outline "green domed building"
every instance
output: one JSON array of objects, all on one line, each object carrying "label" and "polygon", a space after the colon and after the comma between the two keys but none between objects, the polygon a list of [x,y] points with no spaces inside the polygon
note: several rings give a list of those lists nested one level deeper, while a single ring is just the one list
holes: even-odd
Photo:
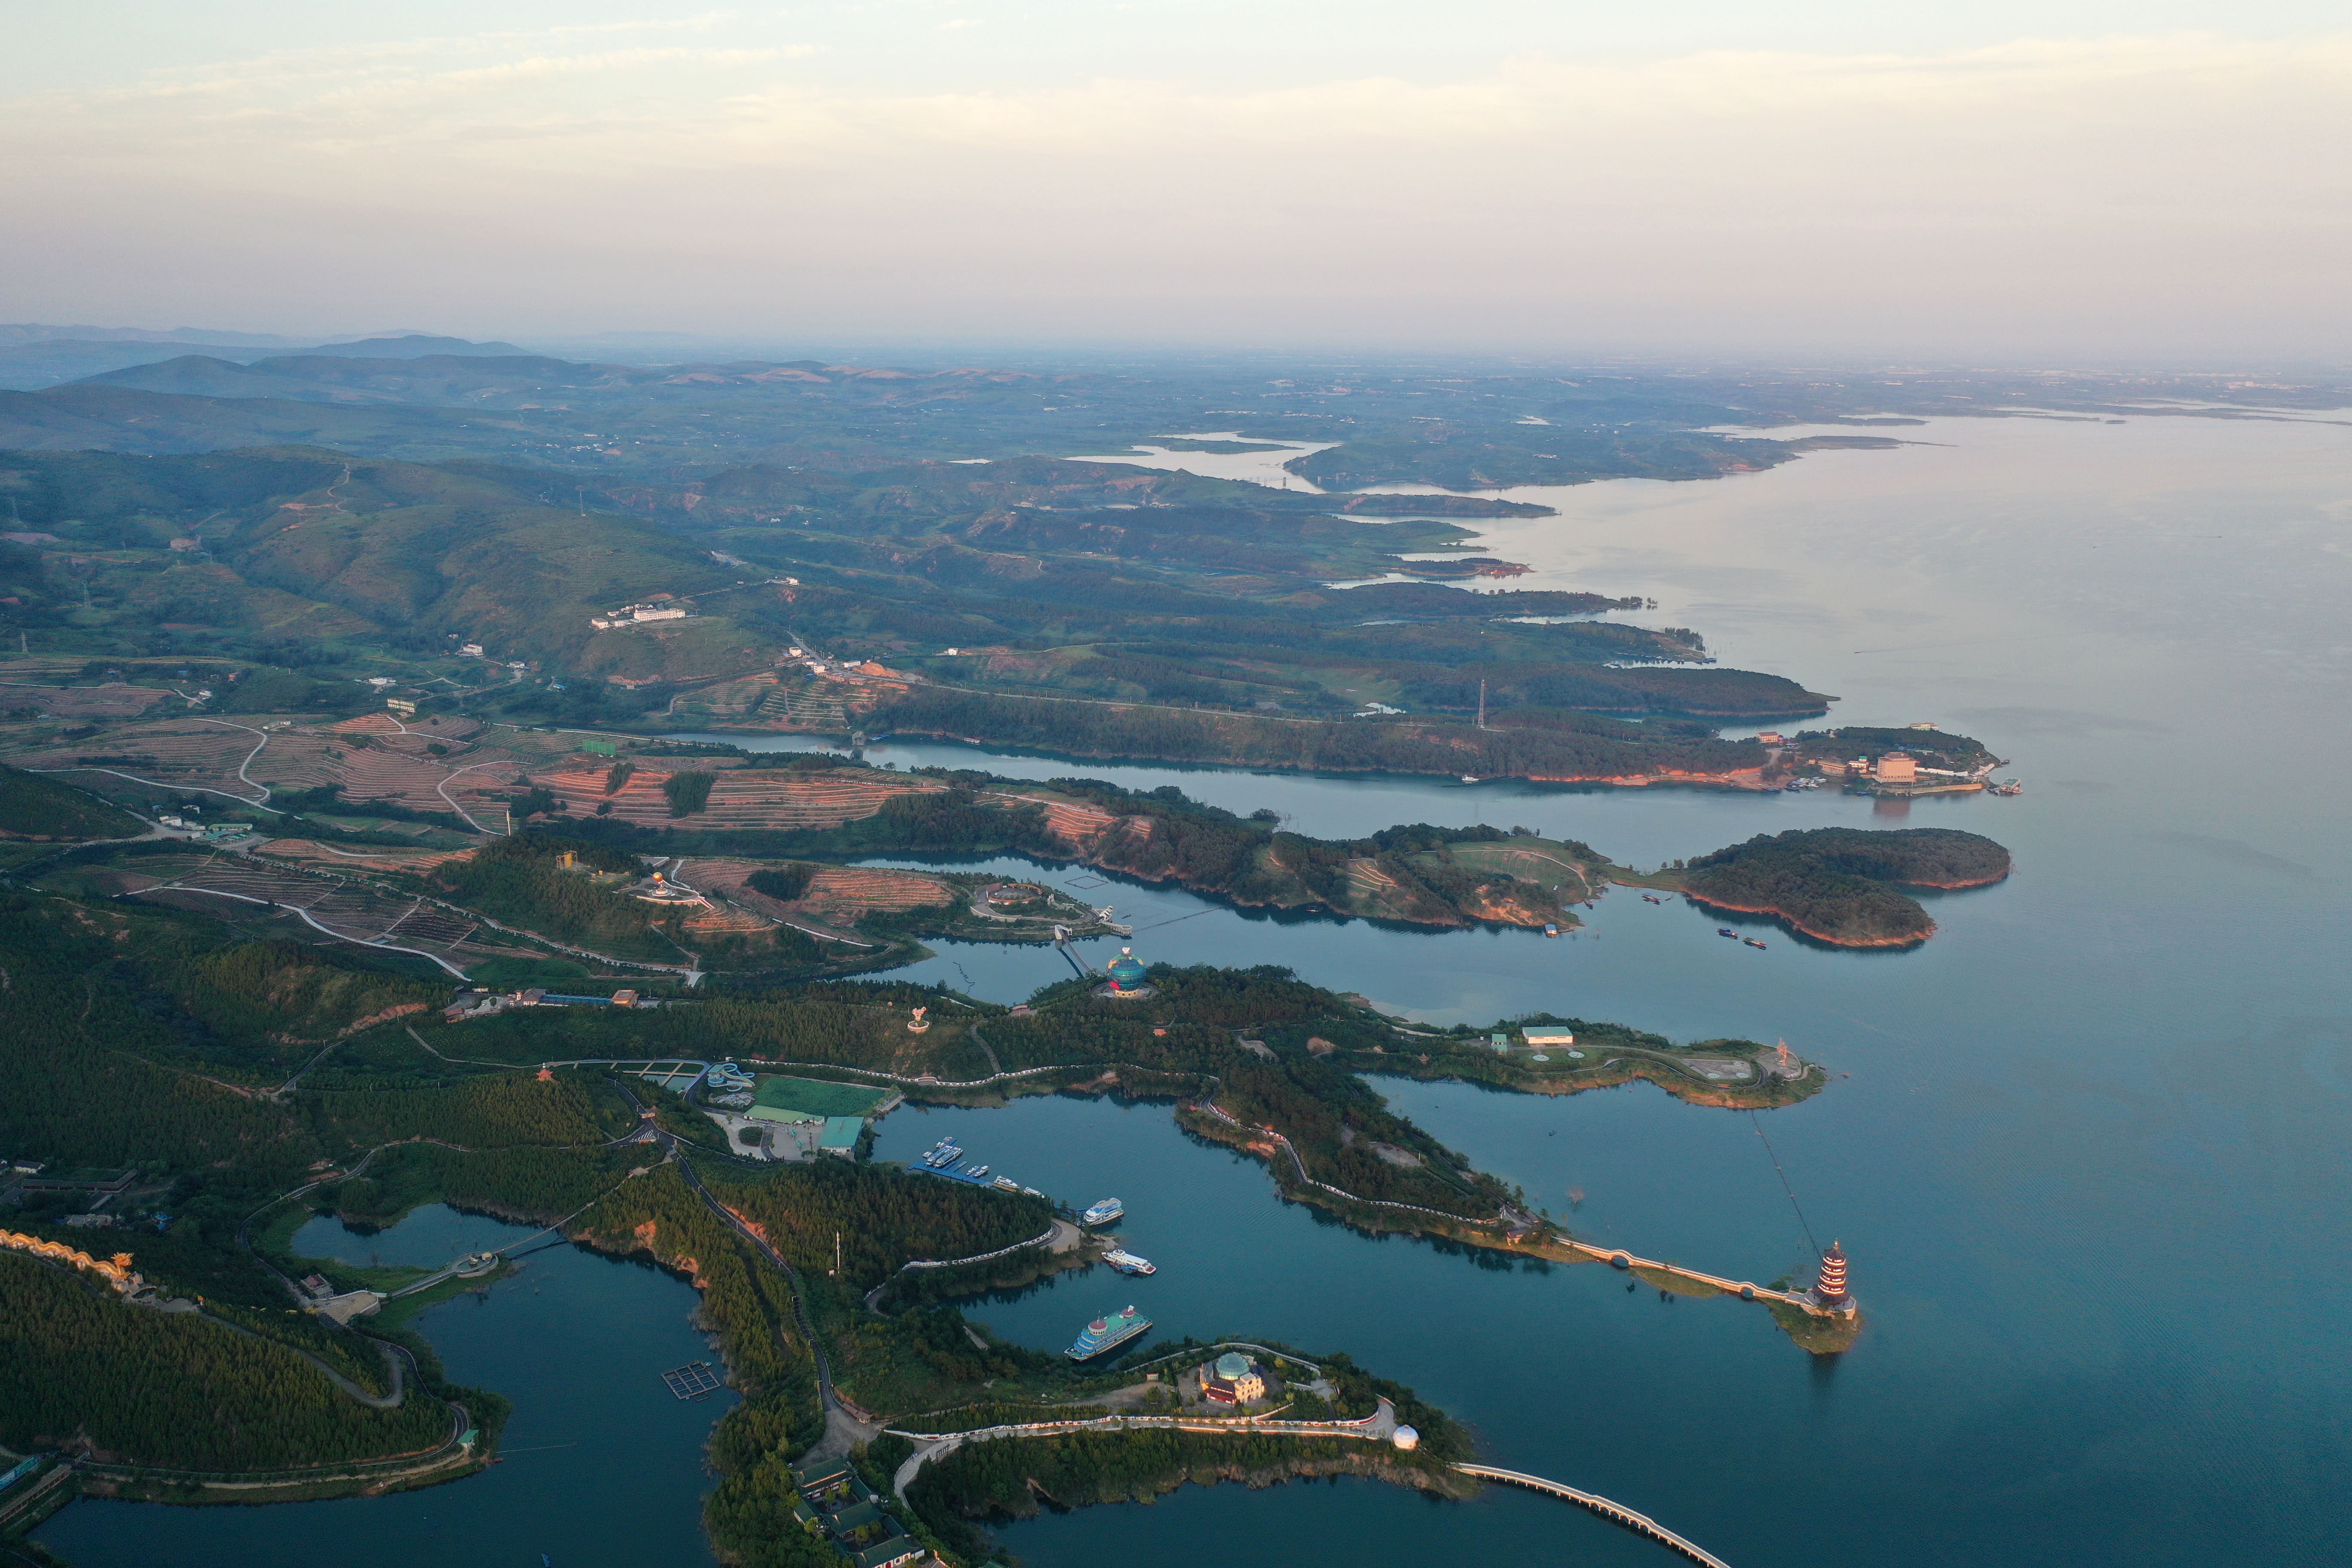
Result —
[{"label": "green domed building", "polygon": [[1133,955],[1132,948],[1123,948],[1119,956],[1108,966],[1108,981],[1092,993],[1097,997],[1118,1000],[1144,1000],[1156,995],[1155,989],[1148,982],[1146,965]]}]

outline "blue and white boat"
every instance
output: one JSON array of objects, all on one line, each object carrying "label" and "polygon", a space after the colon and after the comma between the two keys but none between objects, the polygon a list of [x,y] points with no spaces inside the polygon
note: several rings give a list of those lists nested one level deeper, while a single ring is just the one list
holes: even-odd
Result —
[{"label": "blue and white boat", "polygon": [[1089,1226],[1108,1224],[1121,1217],[1124,1213],[1123,1203],[1115,1196],[1099,1201],[1086,1210],[1080,1216],[1081,1224]]},{"label": "blue and white boat", "polygon": [[1142,1317],[1135,1307],[1129,1305],[1119,1311],[1094,1321],[1065,1353],[1072,1360],[1083,1362],[1124,1343],[1148,1331],[1152,1325],[1150,1320]]},{"label": "blue and white boat", "polygon": [[1104,1261],[1117,1271],[1129,1275],[1148,1276],[1156,1273],[1156,1267],[1145,1258],[1121,1249],[1113,1249],[1105,1255]]}]

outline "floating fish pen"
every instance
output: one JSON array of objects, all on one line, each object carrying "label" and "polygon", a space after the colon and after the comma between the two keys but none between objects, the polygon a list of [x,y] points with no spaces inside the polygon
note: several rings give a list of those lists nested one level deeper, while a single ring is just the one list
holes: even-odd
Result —
[{"label": "floating fish pen", "polygon": [[662,1373],[663,1381],[677,1398],[683,1401],[702,1399],[724,1386],[723,1378],[709,1363],[698,1362]]}]

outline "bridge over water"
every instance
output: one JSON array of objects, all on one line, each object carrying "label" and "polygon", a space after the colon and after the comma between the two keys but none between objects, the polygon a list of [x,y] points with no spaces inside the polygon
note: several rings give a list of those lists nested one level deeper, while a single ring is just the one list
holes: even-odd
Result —
[{"label": "bridge over water", "polygon": [[[887,1429],[919,1445],[895,1473],[892,1490],[902,1499],[922,1468],[969,1443],[1081,1433],[1168,1429],[1203,1435],[1286,1435],[1303,1437],[1347,1437],[1377,1442],[1391,1441],[1398,1427],[1392,1405],[1383,1397],[1372,1416],[1347,1422],[1208,1421],[1181,1415],[1151,1415],[1129,1412],[1092,1418],[1012,1424],[952,1434]],[[1643,1514],[1606,1498],[1538,1476],[1490,1466],[1455,1462],[1453,1470],[1485,1480],[1523,1488],[1569,1501],[1663,1546],[1704,1568],[1730,1568],[1725,1561]]]},{"label": "bridge over water", "polygon": [[1567,1500],[1659,1543],[1706,1568],[1730,1568],[1723,1560],[1640,1513],[1607,1499],[1540,1477],[1489,1466],[1458,1463],[1452,1467],[1458,1472],[1505,1484],[1517,1486]]}]

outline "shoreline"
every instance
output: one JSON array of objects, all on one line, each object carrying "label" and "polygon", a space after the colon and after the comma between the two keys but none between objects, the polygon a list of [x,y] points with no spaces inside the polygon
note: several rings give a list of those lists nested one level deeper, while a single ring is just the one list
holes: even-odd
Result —
[{"label": "shoreline", "polygon": [[[1284,760],[1151,754],[1115,749],[1094,751],[1036,747],[952,731],[893,725],[875,746],[893,738],[971,747],[982,752],[1073,763],[1223,772],[1263,772],[1350,778],[1370,776],[1417,780],[1459,778],[1452,770],[1416,771],[1380,766],[1346,767]],[[1504,773],[1479,775],[1477,783],[1509,778],[1531,783],[1631,788],[1683,785],[1767,793],[1777,787],[1762,782],[1763,763],[1754,767],[1704,773],[1670,769],[1638,772],[1557,773]],[[594,731],[595,734],[655,741],[700,735],[805,735],[833,741],[848,739],[843,731],[789,723],[746,726],[704,719],[673,729]],[[1734,724],[1780,722],[1823,717],[1827,710],[1792,713],[1690,713],[1680,716]],[[1489,725],[1488,734],[1541,734],[1547,731],[1498,724]],[[1253,718],[1210,710],[1181,710],[1208,717]],[[1339,726],[1343,721],[1292,719],[1288,722]]]},{"label": "shoreline", "polygon": [[[1700,907],[1727,912],[1768,917],[1809,938],[1835,947],[1867,950],[1882,950],[1915,947],[1926,942],[1940,928],[1931,918],[1926,930],[1915,935],[1861,938],[1837,936],[1816,929],[1791,913],[1773,906],[1743,906],[1710,897],[1683,885],[1676,890]],[[1943,882],[1907,882],[1890,885],[1906,888],[1921,888],[1935,890],[1956,890],[1993,886],[2007,879],[2011,873],[2005,869],[2000,875],[1972,880]]]},{"label": "shoreline", "polygon": [[1884,950],[1916,947],[1928,940],[1938,928],[1931,919],[1927,930],[1915,935],[1861,938],[1840,937],[1814,929],[1788,912],[1771,906],[1756,907],[1738,905],[1708,899],[1685,888],[1682,893],[1700,907],[1724,912],[1769,917],[1791,931],[1828,945],[1862,950]]},{"label": "shoreline", "polygon": [[1204,1142],[1239,1150],[1264,1160],[1283,1200],[1322,1207],[1350,1227],[1376,1236],[1397,1234],[1418,1236],[1457,1247],[1565,1265],[1608,1264],[1667,1292],[1699,1299],[1717,1297],[1766,1305],[1790,1341],[1816,1355],[1848,1350],[1860,1334],[1861,1318],[1823,1318],[1803,1308],[1790,1293],[1685,1268],[1670,1260],[1634,1259],[1622,1247],[1603,1247],[1576,1238],[1545,1221],[1541,1233],[1497,1231],[1503,1218],[1484,1221],[1408,1205],[1390,1205],[1412,1211],[1384,1224],[1385,1215],[1362,1215],[1375,1200],[1352,1199],[1313,1183],[1295,1184],[1287,1178],[1276,1155],[1284,1146],[1253,1135],[1253,1128],[1224,1122],[1199,1106],[1188,1103],[1178,1106],[1179,1126]]}]

